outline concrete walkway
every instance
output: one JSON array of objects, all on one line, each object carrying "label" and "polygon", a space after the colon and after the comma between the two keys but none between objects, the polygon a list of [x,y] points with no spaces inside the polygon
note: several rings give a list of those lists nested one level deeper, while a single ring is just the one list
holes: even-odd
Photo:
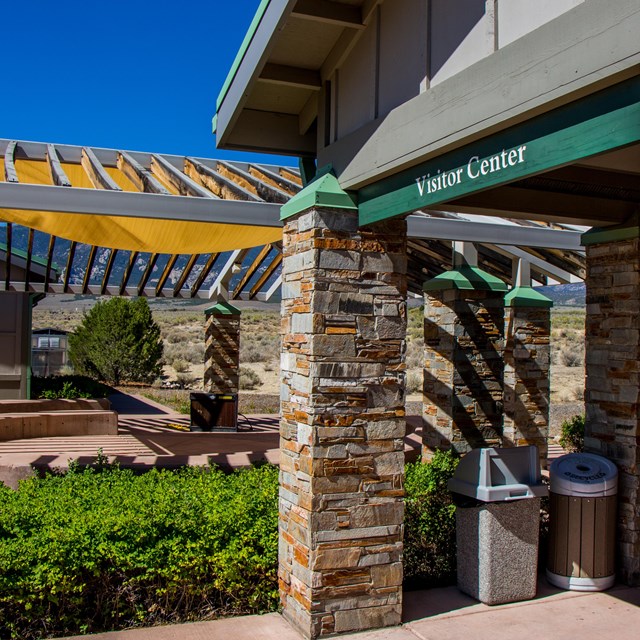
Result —
[{"label": "concrete walkway", "polygon": [[[640,588],[616,587],[604,593],[583,593],[558,591],[541,579],[538,597],[532,601],[489,607],[461,594],[455,587],[405,593],[404,624],[400,627],[346,635],[351,640],[599,640],[638,640],[640,636]],[[258,616],[247,616],[213,621],[107,633],[76,637],[97,640],[301,640],[301,636],[277,613]]]}]

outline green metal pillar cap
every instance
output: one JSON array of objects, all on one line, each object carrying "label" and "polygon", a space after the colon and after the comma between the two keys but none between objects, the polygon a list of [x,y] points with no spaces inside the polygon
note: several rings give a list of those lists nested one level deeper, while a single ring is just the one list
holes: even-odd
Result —
[{"label": "green metal pillar cap", "polygon": [[423,288],[424,292],[453,289],[466,290],[479,290],[501,292],[507,291],[508,287],[503,281],[477,267],[463,266],[458,268],[447,271],[424,283]]},{"label": "green metal pillar cap", "polygon": [[241,315],[241,311],[237,308],[232,305],[227,301],[220,301],[212,306],[207,308],[204,312],[206,316],[215,315]]},{"label": "green metal pillar cap", "polygon": [[336,177],[331,173],[322,171],[330,171],[330,167],[319,170],[316,178],[281,207],[280,220],[284,220],[303,211],[315,207],[338,208],[358,211],[357,207],[352,196],[342,189]]},{"label": "green metal pillar cap", "polygon": [[519,286],[514,288],[505,295],[505,306],[510,307],[527,307],[550,308],[553,306],[553,301],[548,297],[529,286]]}]

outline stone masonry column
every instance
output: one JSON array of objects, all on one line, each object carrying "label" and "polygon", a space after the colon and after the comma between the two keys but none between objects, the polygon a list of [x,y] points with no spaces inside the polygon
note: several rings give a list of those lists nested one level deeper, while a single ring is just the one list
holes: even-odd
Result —
[{"label": "stone masonry column", "polygon": [[602,455],[614,461],[619,469],[619,486],[617,552],[619,575],[625,583],[635,586],[640,585],[640,233],[637,215],[630,225],[613,229],[594,229],[583,236],[587,259],[586,298],[587,305],[586,326],[586,414],[585,449]]},{"label": "stone masonry column", "polygon": [[359,229],[356,207],[331,174],[314,181],[282,208],[284,227],[280,476],[280,528],[279,575],[283,616],[307,638],[396,625],[401,623],[402,585],[403,490],[405,415],[404,411],[406,312],[406,223],[399,219]]},{"label": "stone masonry column", "polygon": [[454,449],[461,454],[478,447],[502,445],[502,415],[504,304],[503,299],[506,283],[477,268],[477,253],[472,244],[455,242],[454,247],[454,268],[425,283],[424,328],[425,356],[423,391],[423,437],[422,458],[428,460],[436,449]]},{"label": "stone masonry column", "polygon": [[505,297],[504,403],[503,446],[518,446],[537,445],[542,468],[546,468],[547,461],[549,421],[550,367],[550,310],[553,304],[551,300],[531,287],[529,263],[520,261],[516,285]]},{"label": "stone masonry column", "polygon": [[241,314],[240,310],[225,301],[221,301],[205,310],[206,319],[205,332],[205,358],[204,387],[207,392],[214,393],[238,393],[239,387],[239,368],[240,324]]}]

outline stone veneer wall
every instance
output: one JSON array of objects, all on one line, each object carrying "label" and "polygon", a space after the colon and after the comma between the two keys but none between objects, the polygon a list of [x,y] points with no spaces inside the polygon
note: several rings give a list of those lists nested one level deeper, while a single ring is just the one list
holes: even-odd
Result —
[{"label": "stone veneer wall", "polygon": [[213,313],[207,313],[205,332],[205,358],[204,387],[206,391],[213,393],[238,393],[239,387],[240,313],[232,315]]},{"label": "stone veneer wall", "polygon": [[509,306],[505,310],[504,393],[504,426],[503,433],[505,446],[519,446],[536,445],[539,451],[542,468],[546,468],[548,447],[547,442],[549,428],[550,356],[550,307]]},{"label": "stone veneer wall", "polygon": [[502,292],[450,288],[439,291],[425,291],[424,324],[425,358],[424,369],[423,440],[423,459],[429,459],[434,450],[455,448],[460,454],[477,447],[501,445],[502,440],[503,358],[504,338],[504,305]]},{"label": "stone veneer wall", "polygon": [[615,461],[619,468],[618,559],[621,576],[626,583],[640,586],[640,452],[640,241],[637,237],[619,241],[604,242],[587,246],[586,387],[586,426],[585,449],[605,456]]},{"label": "stone veneer wall", "polygon": [[308,638],[400,624],[402,603],[403,469],[406,309],[406,222],[397,219],[359,230],[356,210],[309,209],[288,219],[284,227],[280,496],[280,533],[279,574],[283,615]]}]

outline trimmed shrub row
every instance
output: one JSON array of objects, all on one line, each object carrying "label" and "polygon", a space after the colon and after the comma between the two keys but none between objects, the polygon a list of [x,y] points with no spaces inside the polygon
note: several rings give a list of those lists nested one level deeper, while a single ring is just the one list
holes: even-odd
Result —
[{"label": "trimmed shrub row", "polygon": [[[277,570],[277,519],[278,469],[267,465],[225,474],[217,468],[186,467],[177,471],[155,470],[139,475],[108,464],[100,455],[95,466],[82,469],[72,464],[69,473],[25,480],[16,492],[0,486],[0,637],[30,639],[95,632],[277,610],[278,603]],[[456,464],[450,454],[438,454],[431,465],[413,464],[407,466],[405,537],[405,571],[408,587],[450,583],[455,571],[454,509],[445,486]]]}]

